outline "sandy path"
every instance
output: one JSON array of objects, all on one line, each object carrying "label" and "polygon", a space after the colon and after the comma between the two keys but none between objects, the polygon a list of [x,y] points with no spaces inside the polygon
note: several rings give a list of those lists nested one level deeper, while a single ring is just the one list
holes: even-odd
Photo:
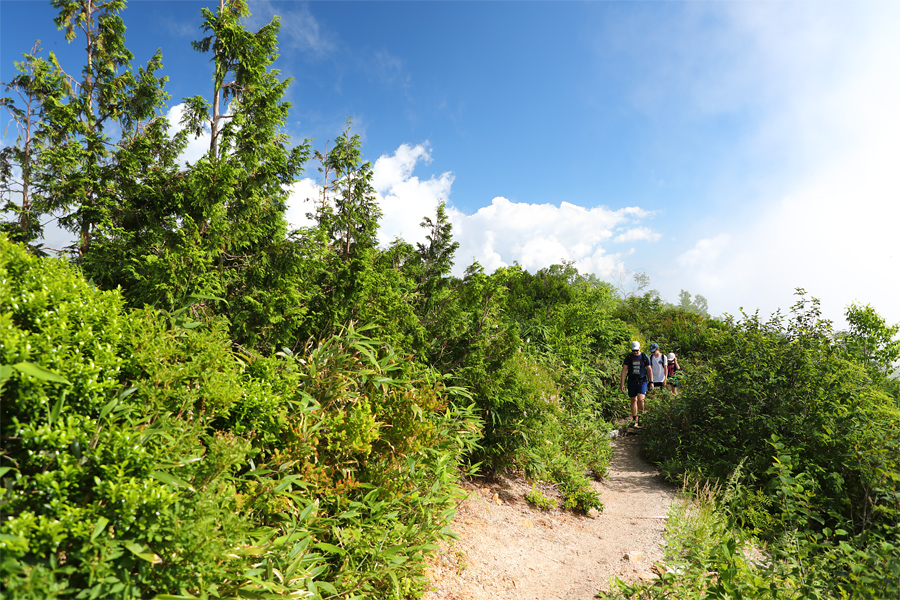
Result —
[{"label": "sandy path", "polygon": [[432,562],[430,573],[434,588],[423,597],[427,600],[590,600],[600,590],[608,590],[611,576],[631,580],[654,577],[650,566],[663,558],[662,544],[668,510],[676,491],[661,479],[654,468],[639,457],[639,435],[629,435],[613,439],[614,453],[607,480],[594,483],[605,506],[603,513],[595,518],[575,515],[558,510],[547,512],[532,509],[523,496],[531,488],[521,481],[504,479],[486,484],[468,486],[470,494],[460,505],[451,528],[460,538]]}]

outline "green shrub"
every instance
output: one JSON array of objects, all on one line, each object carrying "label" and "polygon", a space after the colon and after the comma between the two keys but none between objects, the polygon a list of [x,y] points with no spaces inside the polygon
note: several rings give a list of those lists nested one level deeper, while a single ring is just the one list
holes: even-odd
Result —
[{"label": "green shrub", "polygon": [[[671,479],[681,475],[694,481],[711,478],[728,484],[715,517],[720,533],[654,587],[623,588],[625,597],[666,597],[879,598],[896,597],[900,583],[900,547],[896,544],[900,514],[900,425],[889,381],[874,377],[869,355],[859,361],[846,337],[834,336],[829,323],[820,319],[817,302],[800,299],[788,323],[778,314],[765,324],[753,315],[719,333],[720,354],[692,374],[691,382],[675,397],[661,397],[650,414],[644,436],[646,451]],[[750,534],[765,547],[766,563],[753,566],[739,560],[736,551]]]},{"label": "green shrub", "polygon": [[118,293],[97,291],[60,260],[31,258],[20,248],[0,239],[0,306],[7,307],[0,330],[0,364],[32,363],[63,375],[71,385],[42,380],[14,371],[4,383],[0,431],[6,451],[3,457],[4,483],[3,560],[0,566],[9,597],[147,597],[165,591],[209,592],[224,580],[240,580],[245,561],[227,558],[247,540],[249,525],[236,511],[234,488],[226,474],[244,465],[249,443],[243,439],[209,431],[208,425],[234,401],[237,365],[228,363],[218,330],[168,331],[152,311],[125,316]]},{"label": "green shrub", "polygon": [[529,503],[542,510],[550,511],[555,509],[557,506],[557,500],[546,496],[533,485],[531,491],[526,494],[525,498]]},{"label": "green shrub", "polygon": [[[282,368],[309,400],[310,412],[302,423],[288,424],[289,435],[272,445],[260,469],[276,472],[292,469],[302,473],[302,494],[319,499],[318,520],[309,529],[317,541],[312,545],[321,552],[327,563],[320,576],[338,593],[377,598],[399,598],[426,585],[424,556],[436,547],[435,543],[447,535],[446,527],[454,511],[461,457],[471,450],[480,433],[480,423],[462,390],[445,386],[443,378],[418,368],[386,346],[352,328],[343,333],[310,346],[299,356],[285,355]],[[263,512],[269,509],[259,505],[255,510]]]},{"label": "green shrub", "polygon": [[464,390],[446,386],[442,378],[353,329],[307,348],[301,355],[263,358],[235,353],[222,320],[189,325],[151,308],[124,314],[118,292],[97,292],[61,260],[31,258],[20,248],[0,239],[0,320],[0,359],[3,388],[0,434],[5,450],[0,470],[4,486],[0,568],[7,598],[149,598],[161,593],[192,597],[355,595],[361,598],[402,598],[423,590],[425,556],[446,533],[446,526],[454,510],[460,461],[480,436],[481,425]]}]

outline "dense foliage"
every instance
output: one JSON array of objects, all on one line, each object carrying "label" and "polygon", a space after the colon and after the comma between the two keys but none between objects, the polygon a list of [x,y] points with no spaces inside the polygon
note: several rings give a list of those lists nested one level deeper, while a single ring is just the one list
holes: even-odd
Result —
[{"label": "dense foliage", "polygon": [[5,307],[0,345],[3,383],[3,476],[2,571],[6,597],[150,597],[160,593],[224,596],[305,591],[315,596],[337,592],[384,597],[400,594],[421,576],[422,556],[441,535],[453,505],[460,458],[478,436],[479,424],[463,393],[357,330],[326,339],[293,356],[251,357],[235,355],[222,322],[184,323],[152,308],[126,313],[120,293],[99,291],[59,260],[34,258],[0,237],[0,303]]},{"label": "dense foliage", "polygon": [[[628,340],[655,341],[680,356],[686,384],[677,396],[660,391],[648,402],[647,452],[669,477],[729,481],[713,563],[701,565],[750,587],[725,561],[738,534],[766,544],[774,559],[789,590],[867,597],[896,592],[884,578],[899,569],[898,381],[890,376],[900,352],[896,334],[871,307],[848,307],[849,331],[836,333],[804,299],[791,319],[709,319],[705,298],[682,292],[678,307],[653,295],[621,297],[612,286],[565,263],[532,273],[515,266],[488,273],[475,262],[459,277],[449,276],[457,247],[444,205],[422,219],[426,243],[377,246],[379,208],[359,136],[348,127],[320,152],[308,141],[293,146],[284,131],[291,106],[283,99],[290,81],[276,71],[278,20],[248,32],[245,0],[220,0],[218,10],[203,9],[202,37],[192,47],[212,57],[212,96],[185,98],[180,128],[167,121],[161,52],[136,69],[124,40],[123,1],[52,0],[67,40],[84,42],[89,61],[77,79],[34,46],[2,101],[20,130],[20,139],[0,152],[0,186],[5,220],[0,228],[0,512],[0,573],[3,598],[418,597],[424,589],[425,555],[447,538],[460,478],[515,471],[533,482],[556,486],[566,510],[603,508],[591,479],[607,472],[611,423],[631,413],[617,382]],[[310,227],[290,232],[284,215],[290,187],[313,159],[319,167],[321,190]],[[77,237],[65,260],[43,257],[41,222],[51,215]],[[205,132],[210,147],[197,163],[180,163],[187,142]],[[830,563],[841,567],[822,585],[812,583]],[[723,577],[697,587],[716,590]]]},{"label": "dense foliage", "polygon": [[[850,306],[846,314],[851,330],[835,334],[830,323],[820,317],[817,300],[808,300],[802,291],[789,319],[779,314],[764,322],[756,314],[730,320],[714,334],[716,351],[691,377],[689,386],[676,396],[669,396],[650,414],[645,451],[673,481],[715,482],[720,492],[711,495],[720,512],[707,523],[716,530],[686,550],[696,559],[685,566],[685,554],[670,557],[689,571],[694,584],[686,587],[678,577],[669,577],[655,588],[628,588],[626,596],[677,597],[894,598],[900,593],[900,402],[896,379],[888,376],[897,357],[896,326],[888,327],[871,307]],[[748,543],[765,549],[767,560],[749,563],[741,550]]]},{"label": "dense foliage", "polygon": [[[21,135],[0,154],[4,220],[0,242],[0,378],[2,382],[0,540],[3,598],[184,597],[415,597],[424,590],[424,556],[446,537],[460,476],[519,471],[532,480],[557,485],[566,508],[583,511],[603,506],[589,478],[604,475],[609,459],[608,421],[625,409],[613,386],[618,355],[630,328],[610,314],[618,302],[610,287],[563,264],[533,275],[515,267],[487,275],[476,262],[461,279],[449,275],[457,247],[444,205],[422,219],[427,242],[377,247],[379,209],[359,137],[348,128],[322,151],[291,143],[283,131],[291,106],[283,99],[289,83],[272,66],[277,56],[278,19],[253,32],[246,29],[247,2],[222,0],[217,10],[203,9],[202,37],[192,47],[211,56],[212,94],[184,99],[180,124],[169,123],[161,52],[138,68],[125,43],[124,0],[82,2],[53,0],[66,41],[84,43],[88,62],[76,77],[36,46],[22,61],[3,101]],[[311,227],[289,232],[284,216],[289,189],[313,158],[322,176]],[[67,260],[43,258],[41,223],[53,216],[76,237]],[[209,147],[200,160],[186,165],[180,158],[192,136],[209,135]]]}]

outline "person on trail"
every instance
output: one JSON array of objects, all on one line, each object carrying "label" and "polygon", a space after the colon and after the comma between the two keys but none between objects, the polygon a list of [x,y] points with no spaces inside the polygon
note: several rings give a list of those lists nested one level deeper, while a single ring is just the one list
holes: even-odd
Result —
[{"label": "person on trail", "polygon": [[678,379],[675,372],[682,370],[677,360],[675,353],[670,352],[667,357],[668,358],[667,377],[667,387],[671,392],[673,394],[677,394]]},{"label": "person on trail", "polygon": [[635,341],[631,343],[631,353],[625,357],[620,377],[620,387],[622,392],[626,392],[626,374],[628,378],[627,392],[631,402],[632,422],[636,427],[639,423],[639,417],[644,411],[644,399],[647,392],[647,386],[652,377],[650,361],[647,355],[641,352],[639,342]]},{"label": "person on trail", "polygon": [[667,376],[668,364],[667,356],[661,353],[658,343],[653,342],[649,348],[651,352],[650,358],[652,371],[651,388],[664,388]]}]

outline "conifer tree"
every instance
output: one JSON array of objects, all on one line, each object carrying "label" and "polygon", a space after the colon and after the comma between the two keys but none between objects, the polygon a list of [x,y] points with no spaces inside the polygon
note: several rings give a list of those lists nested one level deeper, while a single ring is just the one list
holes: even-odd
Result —
[{"label": "conifer tree", "polygon": [[[15,96],[1,98],[0,102],[11,116],[18,133],[16,144],[0,149],[0,193],[3,199],[2,212],[7,218],[0,226],[0,231],[6,232],[12,241],[29,244],[33,252],[42,253],[39,246],[32,243],[43,235],[42,208],[47,202],[42,183],[46,179],[41,176],[42,154],[47,145],[47,132],[44,122],[45,105],[50,102],[60,102],[66,93],[67,81],[59,68],[39,56],[40,46],[36,42],[31,53],[24,55],[25,61],[14,63],[19,73],[5,86],[6,92],[13,92]],[[56,58],[51,54],[51,61]]]},{"label": "conifer tree", "polygon": [[[48,212],[61,211],[60,224],[77,235],[74,251],[81,259],[88,252],[96,236],[109,233],[121,207],[121,162],[135,159],[130,153],[145,148],[135,142],[150,130],[161,127],[159,111],[167,98],[163,88],[166,80],[155,75],[163,63],[159,50],[136,75],[130,67],[134,56],[125,46],[125,25],[119,13],[125,8],[125,0],[54,0],[52,4],[59,12],[54,21],[70,42],[80,37],[85,45],[85,63],[79,80],[67,73],[67,93],[63,101],[46,103],[44,119],[48,142],[41,159],[45,167]],[[155,157],[146,155],[138,159],[146,163],[156,163]]]},{"label": "conifer tree", "polygon": [[[79,38],[85,45],[85,62],[79,77],[64,71],[53,52],[46,61],[38,56],[37,48],[18,66],[20,74],[6,88],[17,92],[19,98],[5,98],[3,102],[18,124],[21,135],[18,144],[4,154],[3,177],[8,200],[13,202],[20,234],[30,240],[40,237],[42,230],[38,222],[42,215],[50,214],[58,218],[61,226],[75,234],[76,240],[70,249],[82,260],[98,236],[108,235],[120,210],[122,197],[120,162],[134,159],[134,142],[159,124],[158,110],[165,102],[164,79],[155,76],[162,63],[159,50],[136,75],[130,66],[134,56],[125,48],[124,36],[125,26],[119,14],[125,7],[125,0],[55,0],[51,3],[59,12],[54,21],[70,43]],[[149,154],[141,160],[146,164],[155,162],[156,158]]]},{"label": "conifer tree", "polygon": [[363,160],[360,135],[350,135],[351,123],[348,119],[345,130],[335,141],[334,147],[325,154],[315,153],[322,164],[321,170],[323,174],[322,199],[316,215],[320,229],[324,232],[342,260],[346,263],[355,254],[367,249],[376,248],[378,223],[382,215],[372,183],[373,172],[371,163]]},{"label": "conifer tree", "polygon": [[454,241],[452,237],[452,226],[446,212],[446,202],[441,202],[437,208],[435,219],[425,217],[419,225],[429,231],[426,237],[427,244],[417,243],[417,250],[424,264],[424,276],[426,281],[433,276],[441,277],[449,274],[453,264],[453,259],[456,251],[459,247],[459,243]]}]

